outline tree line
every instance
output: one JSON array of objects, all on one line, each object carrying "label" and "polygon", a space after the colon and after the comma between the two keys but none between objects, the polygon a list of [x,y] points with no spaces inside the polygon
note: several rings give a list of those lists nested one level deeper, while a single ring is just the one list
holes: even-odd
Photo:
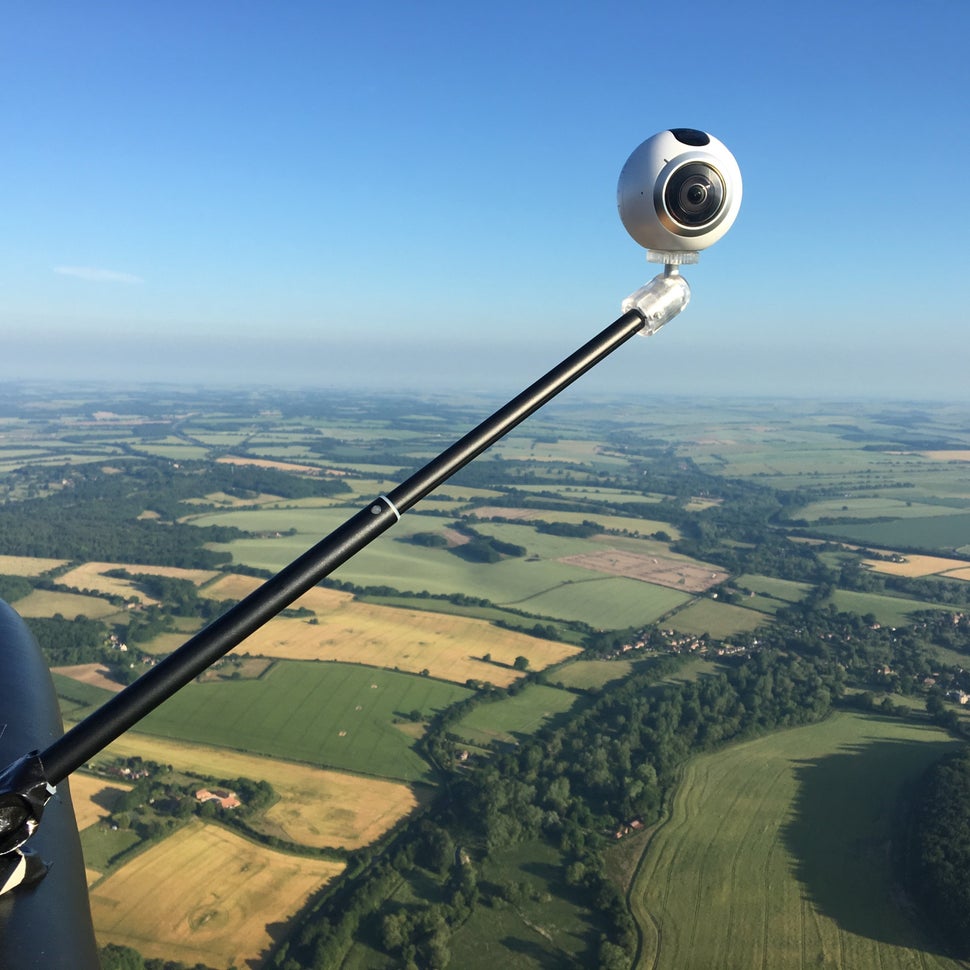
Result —
[{"label": "tree line", "polygon": [[[426,817],[405,827],[377,857],[361,853],[356,876],[307,909],[290,940],[272,958],[280,970],[338,965],[357,939],[365,939],[398,959],[404,968],[448,966],[450,937],[478,906],[501,907],[516,891],[513,886],[483,887],[476,877],[483,863],[501,850],[532,839],[546,840],[562,854],[565,881],[579,888],[593,904],[599,935],[588,958],[602,968],[627,967],[635,949],[636,932],[621,894],[606,875],[602,853],[618,827],[636,818],[648,826],[660,817],[684,760],[693,754],[781,727],[807,723],[826,715],[843,688],[839,665],[822,658],[803,658],[778,651],[762,651],[722,674],[692,684],[666,685],[657,682],[666,664],[611,686],[562,728],[542,731],[513,752],[498,754],[473,772],[452,773]],[[441,888],[434,900],[416,901],[404,908],[388,900],[416,867],[438,879]],[[442,765],[455,765],[456,741],[448,735],[449,717],[434,724],[428,743]]]}]

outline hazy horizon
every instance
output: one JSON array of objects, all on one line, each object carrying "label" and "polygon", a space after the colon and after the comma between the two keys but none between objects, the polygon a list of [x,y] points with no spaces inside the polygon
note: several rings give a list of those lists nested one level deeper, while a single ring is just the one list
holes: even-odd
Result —
[{"label": "hazy horizon", "polygon": [[970,5],[941,0],[920,4],[822,3],[801,7],[696,0],[688,17],[623,0],[593,8],[499,3],[475,10],[432,2],[417,9],[376,0],[356,7],[170,4],[163,8],[55,2],[9,10],[1,75],[7,95],[0,259],[0,379],[79,378],[379,386],[435,383],[507,391],[531,380],[617,318],[621,300],[656,273],[616,217],[616,183],[624,161],[643,139],[669,126],[709,129],[734,152],[744,177],[744,198],[736,225],[685,274],[694,292],[689,309],[646,347],[627,347],[583,381],[589,387],[700,393],[967,397],[965,252],[970,196],[959,191],[953,164],[970,151],[970,126],[962,96],[970,85],[970,64],[962,49]]},{"label": "hazy horizon", "polygon": [[[51,356],[50,337],[23,337],[9,345],[0,360],[0,382],[194,383],[223,387],[258,385],[283,390],[305,388],[387,389],[512,394],[526,387],[597,332],[592,329],[586,334],[577,332],[571,344],[564,333],[548,340],[490,341],[475,337],[456,337],[437,340],[390,338],[374,342],[364,338],[287,337],[283,340],[183,336],[176,339],[159,335],[62,335],[55,339],[56,357]],[[569,394],[652,393],[689,396],[836,398],[961,401],[970,400],[970,387],[959,348],[940,354],[932,370],[913,363],[913,357],[878,347],[851,354],[810,345],[800,353],[798,375],[784,366],[784,348],[718,339],[700,345],[690,330],[692,322],[686,315],[652,338],[636,337],[576,382]]]}]

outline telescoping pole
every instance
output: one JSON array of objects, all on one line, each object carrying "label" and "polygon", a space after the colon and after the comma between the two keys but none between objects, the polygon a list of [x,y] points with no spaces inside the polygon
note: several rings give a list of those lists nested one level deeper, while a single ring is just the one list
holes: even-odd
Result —
[{"label": "telescoping pole", "polygon": [[387,495],[378,498],[216,620],[41,752],[39,756],[49,785],[56,785],[168,698],[397,522],[400,515],[637,333],[652,334],[682,310],[689,300],[689,288],[681,276],[669,273],[656,278],[627,300],[621,317]]}]

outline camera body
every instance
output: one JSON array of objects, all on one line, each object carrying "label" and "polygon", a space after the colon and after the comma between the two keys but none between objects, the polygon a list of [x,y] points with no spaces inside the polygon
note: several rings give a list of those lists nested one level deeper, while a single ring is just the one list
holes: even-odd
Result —
[{"label": "camera body", "polygon": [[733,224],[739,210],[742,196],[742,181],[739,167],[731,152],[715,137],[697,129],[675,128],[654,135],[636,148],[623,166],[617,187],[617,203],[621,221],[634,240],[646,249],[673,257],[677,254],[695,253],[717,242]]}]

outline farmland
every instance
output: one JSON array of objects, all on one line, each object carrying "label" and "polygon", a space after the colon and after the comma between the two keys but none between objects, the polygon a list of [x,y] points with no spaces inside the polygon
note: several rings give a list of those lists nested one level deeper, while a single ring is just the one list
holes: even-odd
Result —
[{"label": "farmland", "polygon": [[[511,666],[518,655],[528,656],[532,669],[542,669],[578,652],[575,647],[502,629],[477,619],[410,609],[396,609],[355,601],[350,595],[329,590],[315,589],[301,598],[296,606],[313,611],[312,624],[308,618],[276,618],[246,640],[245,651],[269,657],[296,660],[333,660],[417,673],[427,670],[431,677],[463,684],[471,678],[505,687],[523,675]],[[228,591],[239,591],[253,582],[247,578],[223,577],[207,593],[224,597]],[[480,658],[487,653],[492,659],[487,663]]]},{"label": "farmland", "polygon": [[[110,748],[109,756],[144,757],[191,776],[266,779],[279,799],[248,824],[253,838],[275,838],[311,853],[352,850],[364,860],[376,839],[396,846],[387,856],[421,858],[426,842],[402,847],[403,818],[437,819],[438,794],[518,757],[535,735],[552,738],[631,678],[660,669],[648,693],[695,680],[710,686],[783,630],[782,650],[833,657],[858,698],[871,695],[911,719],[886,722],[840,714],[826,724],[866,723],[870,732],[800,747],[798,730],[763,738],[766,763],[789,757],[787,774],[747,776],[776,816],[803,811],[811,765],[840,765],[850,747],[861,766],[880,752],[937,752],[944,737],[925,724],[927,673],[944,689],[959,687],[967,643],[950,615],[970,611],[970,487],[958,455],[970,447],[963,411],[826,404],[683,400],[645,408],[600,403],[559,403],[437,490],[333,576],[337,588],[315,587]],[[15,420],[0,470],[5,592],[59,659],[55,683],[67,720],[84,717],[130,676],[151,666],[215,615],[338,526],[467,427],[489,404],[338,395],[150,390],[94,403],[67,395]],[[260,898],[293,861],[212,843],[210,828],[194,822],[141,843],[134,831],[99,823],[111,795],[80,774],[76,787],[101,936],[156,954],[149,939],[170,932],[126,904],[189,850],[218,868],[234,852],[251,870],[279,871],[236,903],[215,901],[195,924],[187,915],[205,894],[193,886],[181,911],[167,897],[161,912],[185,961],[205,949],[213,959],[275,965],[262,926],[299,908],[296,896],[268,916]],[[451,967],[592,960],[601,914],[586,908],[587,883],[563,878],[574,858],[554,847],[555,817],[569,818],[568,844],[593,850],[607,823],[577,834],[574,820],[612,812],[621,823],[635,810],[602,802],[584,817],[537,804],[553,841],[503,845],[455,829],[448,837],[471,856],[482,897],[453,939]],[[782,928],[801,877],[807,888],[805,966],[831,955],[831,927],[888,945],[894,910],[873,908],[857,926],[819,872],[776,872],[779,858],[801,859],[784,823],[762,822],[779,836],[772,856],[756,841],[757,825],[737,832],[739,881],[751,856],[783,890],[758,925]],[[458,869],[438,882],[419,866],[391,890],[389,907],[446,906]],[[361,928],[345,966],[397,966],[376,918]],[[656,876],[692,886],[701,865],[686,848]],[[664,943],[687,968],[676,905],[660,921]],[[293,943],[340,919],[328,909],[309,927],[280,929]],[[946,613],[931,637],[913,619],[931,607]],[[762,944],[738,958],[771,967],[775,954]],[[747,883],[738,881],[733,922],[745,924]],[[165,596],[138,587],[137,573],[166,579]],[[855,822],[856,844],[836,840],[847,856],[869,852]],[[724,640],[734,654],[721,668],[707,660]],[[614,780],[603,762],[590,771],[607,794]],[[872,789],[895,790],[892,772],[870,776]],[[307,897],[333,874],[314,871]],[[820,805],[820,831],[838,814]],[[941,966],[927,944],[923,967]],[[909,954],[920,940],[893,943]],[[878,948],[886,970],[897,958]]]},{"label": "farmland", "polygon": [[468,695],[468,689],[426,678],[344,664],[279,661],[263,679],[190,684],[142,721],[141,729],[148,733],[178,740],[193,740],[270,757],[409,781],[426,779],[427,765],[413,750],[413,740],[394,724],[414,709],[426,717]]},{"label": "farmland", "polygon": [[562,690],[540,685],[530,685],[514,696],[492,703],[481,705],[456,724],[453,729],[458,736],[474,744],[486,745],[498,742],[515,743],[517,738],[533,734],[537,729],[554,716],[568,711],[576,699],[575,695]]},{"label": "farmland", "polygon": [[668,821],[657,831],[644,854],[631,895],[645,942],[637,968],[680,970],[769,966],[774,970],[812,966],[851,967],[855,970],[920,966],[935,970],[953,970],[962,965],[933,952],[892,891],[890,845],[896,800],[921,771],[955,743],[934,728],[843,714],[816,725],[778,733],[688,763]]},{"label": "farmland", "polygon": [[[325,770],[280,759],[267,758],[216,747],[131,733],[113,742],[104,754],[106,758],[137,756],[206,777],[219,778],[244,777],[266,779],[280,797],[257,827],[293,843],[317,848],[338,847],[352,849],[372,843],[422,802],[420,794],[407,785],[359,775]],[[80,775],[85,792],[95,782],[90,776]]]},{"label": "farmland", "polygon": [[[139,856],[90,890],[92,911],[101,939],[133,947],[147,956],[180,960],[190,964],[216,961],[220,966],[241,965],[248,961],[257,962],[272,942],[268,925],[286,920],[303,904],[308,895],[343,871],[341,863],[289,856],[256,845],[220,827],[193,822]],[[258,909],[260,919],[247,917]]]}]

